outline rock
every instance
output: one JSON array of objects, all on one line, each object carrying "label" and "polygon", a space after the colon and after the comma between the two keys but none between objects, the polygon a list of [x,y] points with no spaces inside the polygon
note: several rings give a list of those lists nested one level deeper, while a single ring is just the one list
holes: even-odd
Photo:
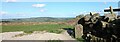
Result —
[{"label": "rock", "polygon": [[75,38],[81,38],[83,34],[83,26],[81,24],[77,24],[75,27]]}]

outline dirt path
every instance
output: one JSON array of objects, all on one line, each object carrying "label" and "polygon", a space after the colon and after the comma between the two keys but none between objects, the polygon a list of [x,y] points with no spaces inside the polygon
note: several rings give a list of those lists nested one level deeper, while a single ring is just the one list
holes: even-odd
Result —
[{"label": "dirt path", "polygon": [[70,36],[69,35],[66,30],[65,32],[64,32],[60,34],[53,33],[43,32],[37,32],[30,34],[16,37],[13,36],[20,34],[23,34],[22,30],[21,32],[10,32],[0,33],[0,37],[2,34],[2,40],[76,40]]}]

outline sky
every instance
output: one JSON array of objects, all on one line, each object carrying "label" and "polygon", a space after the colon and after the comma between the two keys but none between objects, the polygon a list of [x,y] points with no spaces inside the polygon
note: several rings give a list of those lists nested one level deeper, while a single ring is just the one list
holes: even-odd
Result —
[{"label": "sky", "polygon": [[23,18],[38,17],[76,17],[78,15],[87,13],[92,12],[96,12],[103,13],[103,11],[105,8],[109,8],[109,6],[112,6],[114,8],[118,7],[118,0],[113,2],[108,2],[110,1],[106,2],[108,1],[104,2],[106,1],[96,2],[86,2],[82,1],[84,2],[78,2],[80,1],[76,2],[72,1],[74,2],[70,1],[72,2],[65,2],[67,1],[63,2],[62,1],[60,2],[56,2],[53,0],[53,2],[49,1],[45,1],[47,2],[43,1],[39,2],[40,0],[39,1],[37,0],[35,2],[32,0],[27,2],[27,1],[20,0],[22,1],[18,0],[1,0],[2,2],[0,4],[1,4],[0,7],[1,5],[0,9],[0,13],[1,19],[5,19],[16,18]]},{"label": "sky", "polygon": [[0,0],[3,2],[119,2],[119,0]]}]

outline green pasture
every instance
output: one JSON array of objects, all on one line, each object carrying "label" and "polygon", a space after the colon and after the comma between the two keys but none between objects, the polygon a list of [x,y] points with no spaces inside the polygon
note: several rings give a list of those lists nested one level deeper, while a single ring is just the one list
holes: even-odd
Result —
[{"label": "green pasture", "polygon": [[36,25],[2,25],[2,32],[12,32],[19,31],[23,31],[27,33],[30,33],[34,31],[41,31],[45,30],[46,31],[56,33],[61,33],[63,31],[60,29],[65,28],[73,28],[73,26],[61,24],[40,24]]}]

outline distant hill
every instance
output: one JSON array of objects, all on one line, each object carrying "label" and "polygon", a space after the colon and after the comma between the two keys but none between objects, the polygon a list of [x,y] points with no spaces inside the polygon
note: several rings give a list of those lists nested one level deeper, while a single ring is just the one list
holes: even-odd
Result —
[{"label": "distant hill", "polygon": [[26,18],[14,19],[4,19],[0,20],[0,21],[5,22],[64,22],[75,18],[58,18],[46,17],[37,17],[35,18]]}]

